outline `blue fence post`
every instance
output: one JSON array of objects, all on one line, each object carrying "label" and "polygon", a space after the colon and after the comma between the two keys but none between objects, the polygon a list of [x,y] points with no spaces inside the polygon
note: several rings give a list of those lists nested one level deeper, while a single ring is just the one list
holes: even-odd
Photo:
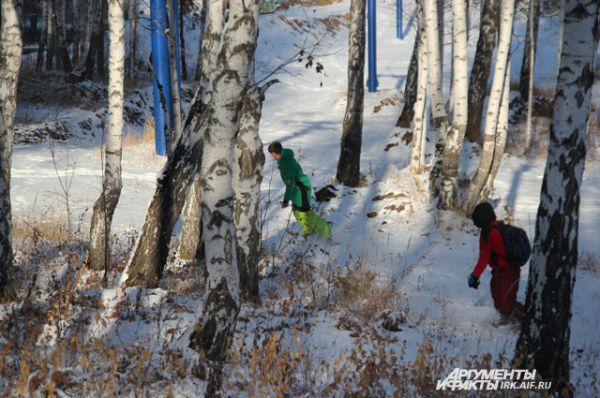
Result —
[{"label": "blue fence post", "polygon": [[402,40],[403,38],[404,40],[403,27],[403,0],[398,0],[396,1],[397,21],[396,26],[397,38]]},{"label": "blue fence post", "polygon": [[376,0],[368,0],[368,65],[368,79],[367,83],[369,92],[376,92],[378,85],[377,76],[376,53]]},{"label": "blue fence post", "polygon": [[167,38],[164,33],[166,29],[168,22],[165,0],[150,0],[151,16],[151,31],[152,53],[153,83],[154,108],[155,130],[155,147],[157,155],[165,155],[168,141],[168,128],[167,117],[171,118],[171,101],[168,50],[168,46]]}]

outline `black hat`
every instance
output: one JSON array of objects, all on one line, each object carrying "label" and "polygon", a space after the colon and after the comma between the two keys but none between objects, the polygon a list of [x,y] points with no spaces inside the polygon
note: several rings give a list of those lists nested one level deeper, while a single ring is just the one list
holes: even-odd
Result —
[{"label": "black hat", "polygon": [[278,141],[274,141],[276,142],[272,142],[268,147],[268,152],[270,153],[281,154],[283,147],[282,149],[282,144]]},{"label": "black hat", "polygon": [[472,219],[475,225],[479,228],[484,228],[489,226],[492,222],[496,220],[496,215],[493,208],[491,204],[487,202],[483,202],[475,207],[472,215]]}]

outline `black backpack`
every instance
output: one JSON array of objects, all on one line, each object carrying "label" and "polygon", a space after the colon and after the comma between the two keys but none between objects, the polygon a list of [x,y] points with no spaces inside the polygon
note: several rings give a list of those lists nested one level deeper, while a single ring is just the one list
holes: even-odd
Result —
[{"label": "black backpack", "polygon": [[507,255],[505,259],[514,267],[521,267],[525,265],[531,256],[532,250],[531,244],[526,232],[521,228],[515,226],[502,223],[491,225],[501,232]]}]

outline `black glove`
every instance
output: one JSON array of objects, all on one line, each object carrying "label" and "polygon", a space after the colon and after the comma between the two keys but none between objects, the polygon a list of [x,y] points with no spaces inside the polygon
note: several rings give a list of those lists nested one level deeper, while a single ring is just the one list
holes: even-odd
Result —
[{"label": "black glove", "polygon": [[472,274],[471,274],[468,279],[468,283],[469,287],[476,289],[477,289],[480,283],[479,278]]},{"label": "black glove", "polygon": [[289,203],[288,201],[282,201],[281,204],[281,208],[284,209],[288,207]]}]

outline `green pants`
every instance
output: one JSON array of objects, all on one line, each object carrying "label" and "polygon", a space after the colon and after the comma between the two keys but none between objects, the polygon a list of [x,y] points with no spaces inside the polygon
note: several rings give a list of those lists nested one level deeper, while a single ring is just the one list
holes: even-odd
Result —
[{"label": "green pants", "polygon": [[325,220],[319,216],[312,210],[304,212],[294,209],[293,213],[297,221],[300,225],[304,234],[307,235],[316,232],[320,236],[325,237],[329,237],[331,233],[329,226]]}]

